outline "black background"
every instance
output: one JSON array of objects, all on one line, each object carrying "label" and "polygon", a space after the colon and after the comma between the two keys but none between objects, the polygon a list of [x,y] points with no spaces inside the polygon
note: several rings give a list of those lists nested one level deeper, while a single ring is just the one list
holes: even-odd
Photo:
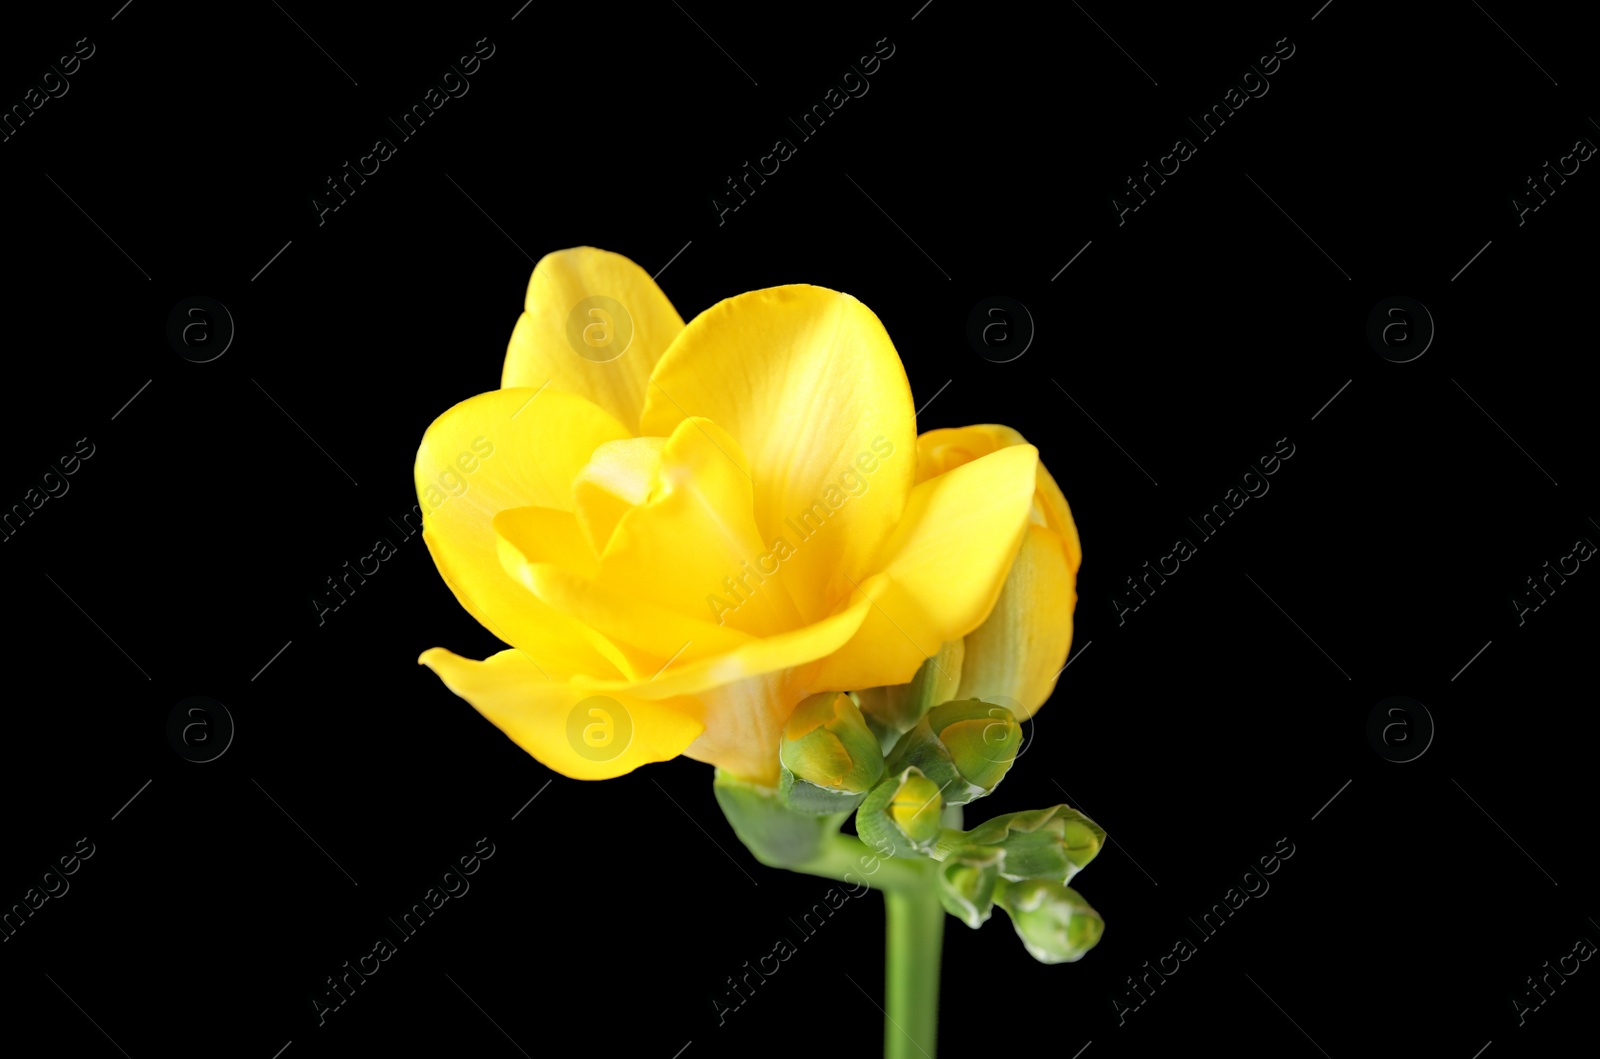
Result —
[{"label": "black background", "polygon": [[[732,293],[798,281],[852,292],[881,316],[906,364],[924,428],[1005,421],[1034,441],[1071,502],[1084,543],[1073,661],[1037,722],[1034,745],[980,816],[1069,800],[1105,825],[1113,842],[1075,885],[1107,920],[1104,940],[1077,965],[1036,965],[1000,913],[978,933],[947,920],[941,1044],[948,1055],[1049,1044],[1053,1055],[1161,1054],[1206,1040],[1241,1055],[1549,1055],[1595,1008],[1600,970],[1588,963],[1520,1026],[1507,996],[1599,927],[1592,903],[1593,611],[1600,583],[1587,564],[1520,626],[1510,593],[1599,529],[1592,461],[1592,243],[1599,179],[1587,163],[1520,226],[1509,196],[1596,127],[1589,41],[1567,9],[1328,4],[1040,9],[1029,3],[851,6],[454,4],[317,8],[105,1],[6,28],[0,88],[13,101],[81,37],[95,53],[0,150],[5,210],[6,408],[0,504],[9,510],[80,437],[95,453],[0,549],[9,627],[0,898],[9,907],[82,835],[96,853],[0,952],[6,1031],[78,1055],[378,1055],[437,1041],[459,1054],[872,1054],[880,1046],[883,912],[876,896],[849,903],[721,1026],[708,1000],[820,899],[827,882],[759,867],[720,819],[706,766],[684,758],[598,785],[551,774],[414,662],[435,644],[483,658],[498,644],[456,605],[416,537],[320,626],[310,597],[412,506],[411,463],[424,428],[449,405],[495,386],[534,258],[583,243],[624,253],[655,273],[686,319]],[[1109,595],[1282,437],[1295,454],[1226,528],[1120,624]],[[497,852],[427,927],[320,1026],[307,999],[485,835]],[[709,197],[882,38],[895,46],[871,82],[721,225]],[[471,83],[320,225],[310,197],[483,37],[496,48]],[[1120,226],[1109,197],[1284,37],[1295,47],[1272,81]],[[1107,995],[1172,944],[1282,837],[1296,850],[1254,900],[1121,1024]],[[1420,360],[1390,364],[1365,339],[1368,309],[1396,293],[1426,304],[1438,333]],[[190,364],[165,341],[167,311],[197,293],[225,303],[238,332],[219,360]],[[1020,360],[991,364],[966,342],[968,310],[992,294],[1025,303],[1038,332]],[[224,702],[238,730],[223,758],[195,765],[168,744],[168,711],[194,693]],[[1400,693],[1425,703],[1437,732],[1420,760],[1386,762],[1365,736],[1373,704]]]}]

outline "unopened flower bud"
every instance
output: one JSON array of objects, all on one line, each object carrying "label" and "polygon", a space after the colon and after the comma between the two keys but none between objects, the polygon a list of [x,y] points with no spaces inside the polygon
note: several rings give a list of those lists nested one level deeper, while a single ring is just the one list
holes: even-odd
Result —
[{"label": "unopened flower bud", "polygon": [[1066,805],[1057,805],[1043,809],[1018,812],[994,818],[955,838],[951,845],[993,848],[1004,852],[999,874],[1013,881],[1031,878],[1042,878],[1065,884],[1097,855],[1107,838],[1103,829],[1078,811]]},{"label": "unopened flower bud", "polygon": [[932,848],[939,831],[943,806],[939,786],[913,766],[889,775],[868,794],[857,813],[856,826],[859,837],[870,846],[889,849],[892,856],[924,854]]},{"label": "unopened flower bud", "polygon": [[879,741],[850,697],[843,693],[831,692],[810,696],[797,706],[785,727],[780,743],[781,778],[780,790],[785,803],[792,809],[822,814],[853,810],[883,775],[884,767]]},{"label": "unopened flower bud", "polygon": [[1015,758],[1022,739],[1021,725],[1015,715],[1005,707],[976,700],[949,702],[934,708],[898,741],[888,761],[890,771],[914,766],[942,787],[946,804],[961,805],[990,793],[1005,775]]},{"label": "unopened flower bud", "polygon": [[950,858],[941,866],[939,878],[941,901],[947,911],[973,929],[979,928],[991,917],[1003,854],[997,847],[968,847]]},{"label": "unopened flower bud", "polygon": [[1068,887],[1043,879],[1031,879],[1020,882],[1002,882],[996,887],[995,902],[1006,910],[1019,937],[1030,954],[1041,963],[1052,964],[1077,961],[1099,942],[1104,929],[1103,920],[1078,893]]}]

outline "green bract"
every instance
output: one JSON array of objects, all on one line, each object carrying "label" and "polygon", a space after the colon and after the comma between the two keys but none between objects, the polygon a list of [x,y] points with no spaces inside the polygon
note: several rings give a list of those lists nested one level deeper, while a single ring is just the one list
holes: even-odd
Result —
[{"label": "green bract", "polygon": [[739,779],[719,769],[715,773],[713,790],[721,809],[740,840],[758,860],[771,867],[789,868],[809,861],[817,855],[827,837],[836,834],[847,813],[826,816],[797,813],[786,807],[775,789]]}]

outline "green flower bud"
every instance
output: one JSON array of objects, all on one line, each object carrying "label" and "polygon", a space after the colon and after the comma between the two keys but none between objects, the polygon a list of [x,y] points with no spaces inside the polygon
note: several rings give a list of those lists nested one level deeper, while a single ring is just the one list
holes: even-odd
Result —
[{"label": "green flower bud", "polygon": [[1011,882],[1035,877],[1065,884],[1098,854],[1106,839],[1104,830],[1078,811],[1066,805],[1007,814],[987,821],[959,836],[954,845],[972,845],[998,849],[1004,854],[999,873]]},{"label": "green flower bud", "polygon": [[913,766],[940,785],[948,805],[962,805],[992,792],[1010,768],[1022,740],[1021,724],[1008,708],[977,700],[950,701],[934,708],[898,741],[887,762],[890,772]]},{"label": "green flower bud", "polygon": [[938,786],[914,767],[908,767],[889,776],[869,793],[857,813],[856,826],[859,837],[870,846],[882,849],[887,845],[890,856],[921,855],[931,850],[939,833],[943,805]]},{"label": "green flower bud", "polygon": [[787,868],[810,861],[819,853],[828,837],[837,833],[848,812],[824,816],[797,812],[786,806],[777,789],[739,779],[719,769],[714,774],[713,790],[719,805],[735,833],[759,862],[772,867]]},{"label": "green flower bud", "polygon": [[900,734],[912,727],[935,705],[949,701],[955,697],[960,680],[964,651],[964,642],[960,639],[944,643],[937,654],[925,660],[909,684],[871,688],[856,693],[857,700],[872,725],[886,737],[885,750],[891,749]]},{"label": "green flower bud", "polygon": [[807,697],[797,706],[786,725],[780,744],[781,777],[780,793],[788,807],[799,811],[820,814],[851,811],[883,776],[884,766],[878,738],[871,730],[853,700],[844,693],[830,692]]},{"label": "green flower bud", "polygon": [[1041,963],[1052,964],[1077,961],[1100,941],[1105,923],[1080,895],[1068,887],[1043,879],[1030,879],[1020,882],[1001,882],[997,886],[994,900],[1010,915],[1017,934],[1030,954]]},{"label": "green flower bud", "polygon": [[940,897],[945,909],[972,929],[977,929],[991,917],[1003,854],[997,847],[969,847],[950,857],[939,870]]}]

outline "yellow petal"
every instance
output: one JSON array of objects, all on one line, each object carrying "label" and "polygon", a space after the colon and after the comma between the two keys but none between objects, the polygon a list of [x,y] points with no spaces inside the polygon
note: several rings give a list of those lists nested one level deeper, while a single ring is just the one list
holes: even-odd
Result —
[{"label": "yellow petal", "polygon": [[999,449],[1027,443],[1025,438],[1012,428],[997,424],[980,424],[964,427],[932,429],[918,436],[918,465],[916,479],[918,484]]},{"label": "yellow petal", "polygon": [[598,564],[574,513],[550,508],[531,506],[504,510],[494,516],[492,523],[497,539],[498,553],[502,567],[512,578],[522,582],[521,570],[531,563],[551,562],[585,577],[593,577],[598,571]]},{"label": "yellow petal", "polygon": [[959,689],[953,697],[962,700],[973,699],[1019,705],[1029,717],[1050,697],[1071,645],[1075,596],[1074,573],[1061,538],[1047,527],[1030,524],[996,605],[984,623],[965,638]]},{"label": "yellow petal", "polygon": [[596,559],[603,553],[618,522],[628,510],[645,502],[657,483],[661,450],[667,439],[660,437],[643,437],[607,443],[597,448],[590,462],[579,474],[572,485],[577,518]]},{"label": "yellow petal", "polygon": [[780,776],[779,746],[783,729],[795,706],[810,694],[808,678],[818,668],[813,664],[797,669],[781,669],[722,684],[699,694],[707,724],[706,731],[684,751],[685,756],[713,765],[743,780],[776,787]]},{"label": "yellow petal", "polygon": [[[839,612],[809,626],[752,642],[729,653],[690,663],[675,663],[654,679],[624,689],[642,697],[671,699],[675,696],[692,696],[701,706],[706,732],[684,752],[686,756],[718,766],[746,780],[774,786],[778,779],[780,734],[797,704],[812,693],[824,690],[843,690],[818,683],[826,657],[848,642],[868,613],[870,601],[862,597]],[[575,682],[604,694],[613,685],[578,677]]]},{"label": "yellow petal", "polygon": [[598,696],[569,684],[548,681],[525,655],[515,650],[502,651],[481,662],[461,657],[436,647],[422,654],[418,661],[429,666],[453,692],[468,700],[483,716],[544,765],[573,779],[603,779],[622,775],[642,765],[677,757],[703,732],[704,724],[697,716],[700,706],[693,700],[654,701],[616,692]]},{"label": "yellow petal", "polygon": [[650,602],[631,592],[616,593],[598,586],[594,581],[555,564],[532,562],[514,573],[544,602],[592,626],[614,642],[632,646],[654,662],[640,674],[645,677],[655,675],[669,665],[679,665],[726,653],[753,641],[754,637],[736,629],[688,616]]},{"label": "yellow petal", "polygon": [[679,422],[661,451],[657,488],[645,503],[630,509],[619,520],[602,557],[596,586],[616,596],[631,595],[677,613],[760,636],[802,625],[780,579],[765,575],[779,568],[779,559],[769,556],[764,572],[760,559],[770,551],[758,534],[752,514],[752,485],[741,447],[717,424],[699,417]]},{"label": "yellow petal", "polygon": [[[836,613],[808,626],[751,641],[731,652],[690,663],[676,663],[646,683],[594,679],[579,674],[574,681],[599,690],[628,687],[641,696],[659,698],[681,695],[700,695],[725,684],[823,661],[850,641],[871,609],[871,601],[858,595]],[[798,697],[782,706],[783,714],[775,720],[779,731],[787,720],[789,711],[800,701]],[[723,729],[733,732],[746,722],[730,717]],[[806,694],[824,690],[848,690],[841,687],[818,686],[808,686]],[[771,748],[776,754],[777,742]]]},{"label": "yellow petal", "polygon": [[1001,449],[924,482],[914,488],[902,521],[885,547],[880,573],[861,583],[859,593],[872,600],[872,609],[849,644],[824,664],[823,687],[843,689],[907,683],[925,659],[934,655],[945,641],[962,637],[982,623],[996,602],[1026,527],[1036,479],[1037,450],[1029,444]]},{"label": "yellow petal", "polygon": [[1068,565],[1074,576],[1081,567],[1082,553],[1079,535],[1067,501],[1057,482],[1040,462],[1036,496],[1036,505],[1042,508],[1046,525],[1062,540]]},{"label": "yellow petal", "polygon": [[524,651],[554,680],[576,672],[631,674],[626,656],[603,636],[542,603],[503,571],[492,519],[503,510],[533,506],[572,510],[571,481],[598,445],[626,436],[622,426],[590,402],[564,393],[512,389],[489,392],[466,400],[441,415],[427,430],[416,457],[415,480],[424,515],[424,538],[438,569],[462,606],[501,640]]},{"label": "yellow petal", "polygon": [[[1031,715],[1051,694],[1071,643],[1076,574],[1081,565],[1081,545],[1070,510],[1057,482],[1040,462],[1029,529],[999,601],[984,625],[966,637],[959,698],[1010,699]],[[979,425],[928,431],[918,438],[919,482],[1003,448],[1027,444],[1021,433],[1000,424]]]},{"label": "yellow petal", "polygon": [[818,620],[870,570],[871,563],[901,515],[915,472],[915,422],[911,394],[901,361],[879,319],[854,297],[818,287],[796,284],[743,294],[719,303],[693,319],[660,360],[651,379],[640,433],[665,436],[688,416],[709,417],[736,440],[748,457],[759,538],[769,545],[780,535],[796,553],[782,564],[780,578],[806,623]]},{"label": "yellow petal", "polygon": [[[1001,448],[1027,444],[1026,438],[1013,428],[997,424],[982,424],[965,427],[929,430],[918,437],[918,483]],[[1081,565],[1081,547],[1077,530],[1067,502],[1057,483],[1041,460],[1038,467],[1035,503],[1032,521],[1046,526],[1060,536],[1065,546],[1071,570],[1075,573]]]},{"label": "yellow petal", "polygon": [[577,675],[572,683],[592,694],[623,693],[653,700],[676,702],[685,697],[699,703],[706,731],[684,754],[721,767],[743,778],[772,785],[777,777],[779,738],[792,710],[806,696],[821,690],[844,690],[817,683],[825,659],[851,639],[870,609],[871,601],[859,597],[838,612],[812,625],[762,639],[754,639],[732,651],[693,661],[681,659],[647,681],[603,680]]},{"label": "yellow petal", "polygon": [[545,387],[586,397],[635,433],[644,404],[646,384],[657,361],[684,326],[680,316],[646,271],[624,256],[589,246],[548,253],[537,265],[527,287],[525,307],[508,346],[501,387]]}]

